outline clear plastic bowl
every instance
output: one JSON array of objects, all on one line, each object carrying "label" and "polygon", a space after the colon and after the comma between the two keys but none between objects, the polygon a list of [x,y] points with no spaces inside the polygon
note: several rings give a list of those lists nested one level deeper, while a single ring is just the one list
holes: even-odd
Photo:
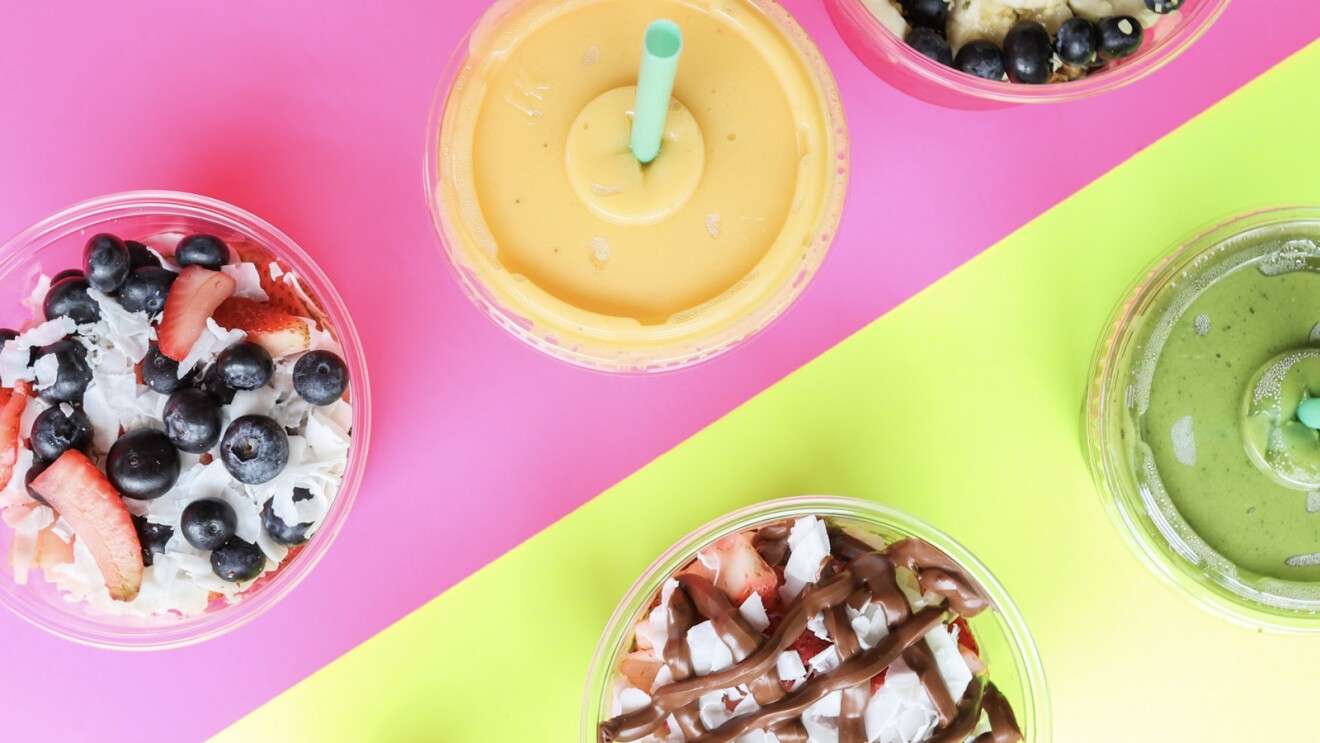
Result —
[{"label": "clear plastic bowl", "polygon": [[1320,236],[1320,208],[1290,207],[1252,212],[1195,233],[1140,274],[1112,313],[1094,354],[1083,419],[1086,450],[1092,475],[1107,510],[1130,546],[1150,570],[1206,610],[1249,628],[1292,633],[1320,633],[1320,585],[1287,582],[1256,575],[1238,567],[1210,547],[1190,526],[1168,499],[1154,494],[1135,478],[1130,443],[1124,432],[1132,427],[1132,383],[1146,338],[1157,314],[1158,302],[1176,284],[1227,255],[1231,244],[1246,243],[1262,233],[1290,234],[1290,229],[1301,229]]},{"label": "clear plastic bowl", "polygon": [[1180,54],[1201,36],[1223,12],[1229,0],[1188,0],[1180,10],[1165,16],[1146,32],[1142,48],[1132,57],[1110,64],[1105,70],[1072,82],[1038,85],[1032,85],[984,80],[931,60],[916,51],[879,22],[861,0],[824,0],[824,4],[841,36],[857,57],[876,75],[894,87],[917,98],[946,107],[965,109],[991,109],[1015,104],[1066,101],[1089,97],[1122,87],[1150,74]]},{"label": "clear plastic bowl", "polygon": [[[107,231],[132,240],[165,231],[207,232],[225,239],[242,236],[269,249],[270,257],[303,279],[305,287],[322,305],[343,348],[345,360],[350,370],[350,398],[353,404],[352,440],[343,482],[329,513],[310,541],[269,580],[243,596],[243,600],[190,617],[156,616],[145,618],[108,616],[91,611],[87,604],[69,602],[41,575],[30,575],[26,586],[15,583],[7,560],[0,560],[0,604],[39,628],[88,646],[137,651],[181,647],[213,638],[253,620],[289,593],[318,563],[340,531],[354,501],[363,475],[370,432],[371,408],[368,376],[361,344],[346,307],[332,285],[308,255],[283,233],[259,218],[229,204],[197,195],[162,191],[141,191],[108,195],[74,205],[28,228],[0,248],[0,326],[17,327],[32,315],[20,304],[31,292],[40,273],[53,274],[66,268],[81,266],[83,248],[89,235]],[[7,555],[12,530],[0,524],[0,555]]]},{"label": "clear plastic bowl", "polygon": [[448,161],[440,143],[451,96],[462,84],[469,57],[482,54],[494,31],[505,20],[526,7],[546,0],[498,0],[459,42],[438,84],[426,133],[424,173],[425,193],[443,252],[460,286],[477,307],[499,326],[529,346],[562,361],[605,372],[638,373],[663,372],[682,368],[723,354],[766,328],[800,296],[823,262],[842,214],[849,165],[847,133],[841,100],[830,69],[809,37],[788,11],[773,0],[745,0],[775,22],[797,52],[802,63],[815,77],[823,110],[828,112],[831,133],[827,131],[834,153],[829,162],[834,169],[813,238],[804,247],[791,269],[774,268],[785,280],[757,294],[730,291],[711,302],[740,301],[741,321],[709,330],[709,317],[694,307],[681,322],[671,320],[661,334],[642,343],[613,342],[607,333],[595,328],[578,326],[557,315],[552,307],[511,306],[489,287],[483,273],[507,274],[495,258],[465,248],[460,236],[465,230],[446,209],[445,191],[463,192],[455,176],[461,170]]},{"label": "clear plastic bowl", "polygon": [[581,743],[598,743],[600,723],[608,719],[619,662],[632,643],[631,630],[651,605],[667,578],[694,558],[697,553],[729,534],[795,517],[814,515],[860,527],[884,537],[887,542],[913,537],[926,541],[957,562],[982,586],[991,599],[994,609],[967,620],[988,668],[990,677],[1011,704],[1028,742],[1049,743],[1052,739],[1052,716],[1047,685],[1038,652],[1022,618],[1005,590],[988,569],[961,545],[931,525],[895,508],[860,499],[832,496],[801,496],[774,500],[744,508],[714,520],[685,537],[660,556],[631,587],[612,615],[595,651],[586,686],[581,717]]}]

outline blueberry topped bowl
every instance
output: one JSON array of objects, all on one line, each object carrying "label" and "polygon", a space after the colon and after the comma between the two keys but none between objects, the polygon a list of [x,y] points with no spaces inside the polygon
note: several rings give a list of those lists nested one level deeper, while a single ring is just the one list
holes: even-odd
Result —
[{"label": "blueberry topped bowl", "polygon": [[825,0],[826,7],[846,43],[875,74],[906,93],[939,105],[968,109],[994,108],[1012,104],[1074,100],[1117,89],[1149,74],[1173,59],[1203,34],[1225,9],[1229,0]]},{"label": "blueberry topped bowl", "polygon": [[42,629],[86,645],[133,650],[179,647],[212,638],[250,621],[287,594],[318,563],[343,524],[362,479],[370,428],[370,389],[361,345],[348,312],[325,276],[299,247],[268,223],[229,204],[185,193],[146,191],[110,195],[75,205],[31,227],[0,248],[0,526],[0,604]]}]

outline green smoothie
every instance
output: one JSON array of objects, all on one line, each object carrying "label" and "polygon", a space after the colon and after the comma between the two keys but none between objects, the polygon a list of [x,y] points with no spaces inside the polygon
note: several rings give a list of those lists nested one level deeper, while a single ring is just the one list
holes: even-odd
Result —
[{"label": "green smoothie", "polygon": [[1320,434],[1297,419],[1298,403],[1320,395],[1320,234],[1300,234],[1294,225],[1290,234],[1254,234],[1206,255],[1156,296],[1146,328],[1136,339],[1132,372],[1134,404],[1133,466],[1138,480],[1158,499],[1166,498],[1205,545],[1245,572],[1286,581],[1320,582]]}]

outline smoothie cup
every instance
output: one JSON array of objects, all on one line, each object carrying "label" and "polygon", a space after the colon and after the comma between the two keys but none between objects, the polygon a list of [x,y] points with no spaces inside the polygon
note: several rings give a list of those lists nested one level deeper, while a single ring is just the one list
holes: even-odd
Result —
[{"label": "smoothie cup", "polygon": [[1052,739],[1051,710],[1047,686],[1037,650],[1023,620],[1006,591],[985,566],[959,544],[929,524],[898,510],[866,500],[833,496],[800,496],[764,502],[727,514],[690,533],[656,559],[627,592],[607,624],[592,661],[582,706],[581,743],[598,743],[600,724],[609,719],[621,662],[633,645],[633,627],[648,613],[665,583],[677,572],[692,563],[697,554],[729,535],[806,516],[815,516],[837,526],[882,539],[888,545],[908,538],[920,539],[942,553],[979,584],[989,599],[991,608],[966,620],[993,682],[1012,708],[1026,740],[1036,743],[1049,743]]},{"label": "smoothie cup", "polygon": [[932,60],[918,52],[882,24],[867,6],[871,3],[884,3],[888,0],[825,0],[825,5],[838,31],[853,53],[875,74],[887,83],[909,95],[944,107],[973,110],[994,109],[1017,104],[1069,101],[1099,95],[1128,85],[1156,71],[1182,53],[1208,29],[1226,8],[1229,0],[1187,0],[1180,10],[1166,16],[1145,31],[1142,47],[1132,56],[1108,65],[1105,69],[1078,80],[1040,85],[1027,85],[981,79]]},{"label": "smoothie cup", "polygon": [[[693,0],[503,0],[495,3],[462,41],[438,87],[427,136],[424,185],[442,248],[461,287],[484,313],[511,334],[545,354],[588,368],[614,372],[651,372],[675,369],[722,354],[772,323],[802,292],[822,263],[839,220],[847,176],[846,134],[840,98],[826,64],[798,24],[774,0],[730,0],[716,4]],[[627,149],[644,29],[656,19],[672,20],[683,30],[683,46],[659,157],[642,167]]]},{"label": "smoothie cup", "polygon": [[[38,575],[29,575],[24,586],[17,583],[7,560],[0,559],[0,604],[30,623],[53,634],[93,647],[139,651],[182,647],[217,637],[252,621],[289,594],[317,565],[339,533],[355,500],[363,475],[370,435],[371,401],[365,358],[352,319],[335,289],[307,253],[274,226],[237,207],[204,196],[168,191],[136,191],[103,196],[70,207],[30,227],[0,248],[0,326],[17,327],[32,315],[22,304],[42,273],[49,275],[81,264],[83,248],[91,234],[108,232],[133,240],[163,233],[205,233],[245,245],[239,255],[248,260],[274,261],[297,276],[323,310],[327,324],[339,342],[350,371],[349,395],[352,401],[352,437],[344,474],[333,502],[321,525],[297,555],[291,554],[277,571],[264,575],[246,588],[236,601],[213,601],[205,612],[191,616],[158,613],[150,616],[110,615],[93,610],[90,604],[68,601],[58,588]],[[0,523],[0,557],[9,553],[12,530]]]},{"label": "smoothie cup", "polygon": [[1320,631],[1320,497],[1311,468],[1320,451],[1320,435],[1301,421],[1308,417],[1301,403],[1320,394],[1314,359],[1320,351],[1320,208],[1283,208],[1249,213],[1199,233],[1141,275],[1121,300],[1096,351],[1085,414],[1086,447],[1093,476],[1115,524],[1148,567],[1206,609],[1249,627],[1286,632]]}]

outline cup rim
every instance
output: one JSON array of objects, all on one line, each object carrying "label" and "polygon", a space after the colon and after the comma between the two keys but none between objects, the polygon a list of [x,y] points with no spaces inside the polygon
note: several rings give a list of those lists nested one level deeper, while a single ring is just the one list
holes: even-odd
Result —
[{"label": "cup rim", "polygon": [[[1251,598],[1239,577],[1236,565],[1205,544],[1205,548],[1232,569],[1230,573],[1207,563],[1204,567],[1191,559],[1186,539],[1180,536],[1176,544],[1169,536],[1181,531],[1162,511],[1141,495],[1125,493],[1119,472],[1127,465],[1110,452],[1111,437],[1107,431],[1109,417],[1122,414],[1109,403],[1118,380],[1114,376],[1128,368],[1123,361],[1125,345],[1134,335],[1133,321],[1139,307],[1159,296],[1169,279],[1192,261],[1254,231],[1297,222],[1320,223],[1320,207],[1300,205],[1263,207],[1211,222],[1185,235],[1173,250],[1159,256],[1135,276],[1110,313],[1093,352],[1082,419],[1087,462],[1097,493],[1111,521],[1136,557],[1166,585],[1203,610],[1244,628],[1282,634],[1311,634],[1320,632],[1320,616],[1315,610],[1272,605]],[[1320,608],[1320,599],[1310,602]]]},{"label": "cup rim", "polygon": [[980,560],[958,542],[929,522],[889,505],[856,497],[829,495],[805,495],[780,498],[752,504],[716,518],[687,534],[658,556],[641,574],[617,605],[599,639],[592,658],[583,695],[580,743],[597,743],[602,686],[615,676],[616,662],[634,614],[657,594],[666,579],[699,551],[727,535],[756,526],[798,516],[810,515],[853,519],[920,538],[944,553],[971,574],[988,594],[1019,664],[1022,677],[1023,705],[1014,711],[1033,743],[1049,743],[1052,739],[1052,716],[1049,689],[1039,651],[1021,613],[1002,584]]},{"label": "cup rim", "polygon": [[1230,0],[1188,0],[1188,4],[1178,11],[1184,18],[1168,37],[1159,41],[1153,49],[1120,63],[1112,70],[1064,83],[1029,85],[981,79],[932,60],[917,52],[881,23],[865,6],[862,0],[824,0],[827,4],[840,11],[851,25],[879,47],[886,57],[881,63],[895,65],[911,71],[924,82],[946,91],[1000,104],[1047,103],[1079,100],[1121,88],[1151,74],[1178,56],[1203,35],[1224,12]]},{"label": "cup rim", "polygon": [[350,395],[353,402],[352,432],[346,468],[333,504],[317,531],[294,559],[286,561],[270,580],[249,596],[218,610],[179,620],[178,624],[151,626],[118,626],[117,617],[108,615],[98,619],[80,617],[31,596],[11,580],[0,581],[0,603],[23,620],[51,634],[89,647],[129,651],[146,651],[184,647],[217,637],[252,621],[287,596],[318,564],[341,531],[361,486],[369,446],[371,423],[370,386],[365,356],[355,327],[341,297],[313,259],[283,232],[248,211],[214,198],[184,192],[164,190],[139,190],[107,194],[73,204],[23,230],[0,246],[0,278],[6,278],[17,266],[53,242],[108,221],[139,215],[163,215],[211,222],[248,236],[294,270],[326,310],[350,368]]},{"label": "cup rim", "polygon": [[663,374],[692,366],[733,351],[777,322],[806,293],[828,256],[841,221],[850,172],[849,135],[841,97],[834,75],[815,43],[796,19],[776,0],[744,0],[769,16],[795,49],[820,92],[829,127],[828,137],[837,156],[822,209],[823,216],[814,233],[825,237],[823,244],[805,251],[783,286],[767,295],[765,307],[756,308],[734,326],[698,340],[611,351],[608,344],[579,343],[575,349],[529,331],[534,322],[499,301],[480,278],[461,263],[446,211],[441,205],[443,196],[440,142],[445,110],[468,57],[472,39],[489,23],[518,6],[546,0],[497,0],[477,18],[455,47],[438,82],[427,121],[423,154],[423,192],[444,262],[466,297],[488,318],[524,344],[545,355],[579,368],[612,374]]}]

